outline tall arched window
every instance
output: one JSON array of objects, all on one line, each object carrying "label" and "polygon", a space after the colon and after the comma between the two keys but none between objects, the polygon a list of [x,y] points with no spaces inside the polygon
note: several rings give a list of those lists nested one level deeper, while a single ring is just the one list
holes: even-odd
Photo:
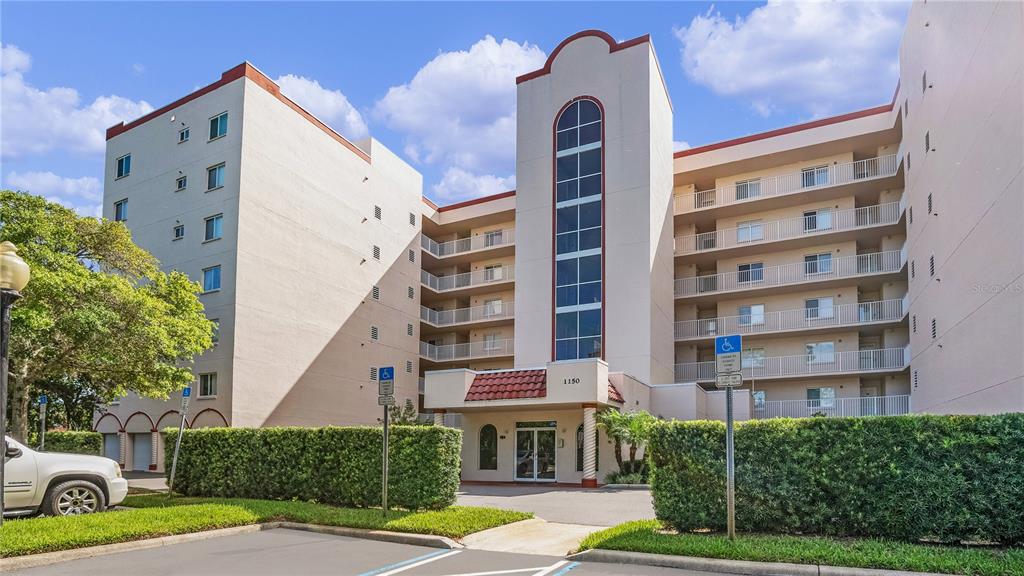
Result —
[{"label": "tall arched window", "polygon": [[602,252],[603,228],[603,149],[602,113],[597,101],[580,97],[564,108],[556,123],[555,146],[555,330],[554,356],[556,360],[602,357],[602,300],[603,261]]},{"label": "tall arched window", "polygon": [[497,470],[497,432],[495,426],[488,424],[480,428],[479,439],[479,470]]},{"label": "tall arched window", "polygon": [[[576,465],[577,471],[583,471],[584,449],[583,443],[584,431],[583,424],[580,424],[576,431],[576,454],[577,452]],[[599,470],[599,452],[600,440],[599,431],[595,429],[595,469]]]}]

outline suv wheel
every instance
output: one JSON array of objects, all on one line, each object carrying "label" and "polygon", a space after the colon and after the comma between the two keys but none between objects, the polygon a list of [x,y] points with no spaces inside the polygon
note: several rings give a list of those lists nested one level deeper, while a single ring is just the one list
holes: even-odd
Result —
[{"label": "suv wheel", "polygon": [[43,503],[43,514],[51,516],[62,516],[77,515],[103,511],[106,507],[104,494],[96,485],[91,482],[83,480],[69,480],[61,483],[53,487],[48,491]]}]

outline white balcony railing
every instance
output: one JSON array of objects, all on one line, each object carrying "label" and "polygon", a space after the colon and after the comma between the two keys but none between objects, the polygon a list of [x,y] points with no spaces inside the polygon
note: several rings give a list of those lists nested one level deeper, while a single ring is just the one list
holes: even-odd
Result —
[{"label": "white balcony railing", "polygon": [[674,289],[676,297],[685,297],[703,294],[747,290],[767,287],[853,277],[882,273],[898,272],[905,262],[905,255],[902,249],[889,251],[793,263],[778,266],[692,277],[676,278]]},{"label": "white balcony railing", "polygon": [[435,326],[445,326],[475,322],[500,320],[512,318],[514,314],[514,301],[497,301],[480,306],[438,311],[421,305],[421,320]]},{"label": "white balcony railing", "polygon": [[420,342],[420,357],[437,362],[490,357],[509,356],[514,353],[514,339],[504,339],[502,340],[489,340],[437,346],[424,342]]},{"label": "white balcony railing", "polygon": [[510,281],[514,279],[514,266],[501,266],[494,268],[489,268],[447,276],[435,276],[424,270],[421,270],[421,283],[437,292],[466,288],[483,285]]},{"label": "white balcony railing", "polygon": [[755,334],[861,325],[889,321],[898,321],[902,319],[907,309],[907,298],[844,304],[827,308],[823,307],[807,308],[762,313],[680,321],[675,322],[674,335],[676,340],[682,340],[706,338],[729,334]]},{"label": "white balcony railing", "polygon": [[751,413],[754,418],[762,419],[783,417],[792,418],[815,417],[825,416],[846,417],[886,415],[901,415],[909,413],[911,397],[907,395],[837,398],[814,400],[791,400],[754,402]]},{"label": "white balcony railing", "polygon": [[833,164],[770,177],[740,181],[720,188],[683,194],[675,197],[675,211],[686,212],[740,202],[744,202],[806,190],[815,190],[830,186],[840,185],[871,178],[895,176],[899,164],[897,156],[893,154],[841,164]]},{"label": "white balcony railing", "polygon": [[[905,348],[889,348],[890,349],[844,351],[824,354],[753,358],[744,358],[742,372],[744,379],[779,378],[845,373],[884,372],[900,371],[906,367],[910,358],[909,350]],[[707,382],[715,380],[715,361],[675,364],[675,382]]]},{"label": "white balcony railing", "polygon": [[742,227],[718,230],[692,235],[675,237],[675,250],[677,254],[692,254],[711,250],[731,248],[803,237],[810,235],[844,231],[872,226],[894,224],[900,220],[903,207],[902,202],[892,202],[882,204],[842,210],[818,210],[812,215],[774,221],[753,223]]},{"label": "white balcony railing", "polygon": [[445,242],[437,242],[425,235],[421,235],[421,244],[422,248],[438,258],[469,252],[510,245],[514,243],[515,237],[515,229],[503,229]]}]

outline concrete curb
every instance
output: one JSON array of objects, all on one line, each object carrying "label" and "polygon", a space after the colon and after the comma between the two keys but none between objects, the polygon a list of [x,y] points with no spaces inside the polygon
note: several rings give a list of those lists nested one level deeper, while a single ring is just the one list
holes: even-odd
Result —
[{"label": "concrete curb", "polygon": [[641,565],[748,576],[942,576],[926,573],[873,569],[838,567],[822,565],[761,562],[717,559],[607,550],[593,549],[565,557],[572,560],[581,561]]},{"label": "concrete curb", "polygon": [[632,490],[651,490],[651,484],[607,484],[600,487],[603,489]]},{"label": "concrete curb", "polygon": [[363,529],[288,522],[268,522],[263,523],[125,542],[60,551],[4,558],[0,569],[0,573],[5,573],[58,563],[112,554],[179,544],[212,538],[245,534],[280,528],[313,532],[317,533],[444,549],[464,548],[461,544],[447,537]]}]

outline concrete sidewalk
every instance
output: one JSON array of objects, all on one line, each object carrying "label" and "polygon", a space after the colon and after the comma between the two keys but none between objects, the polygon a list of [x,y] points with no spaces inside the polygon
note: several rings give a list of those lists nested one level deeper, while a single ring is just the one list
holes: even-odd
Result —
[{"label": "concrete sidewalk", "polygon": [[139,488],[156,491],[167,491],[167,485],[166,479],[163,473],[135,471],[123,471],[123,476],[128,482],[129,488]]},{"label": "concrete sidewalk", "polygon": [[553,556],[563,556],[577,549],[581,540],[591,533],[600,529],[600,527],[572,524],[552,523],[536,518],[494,528],[466,536],[460,540],[468,548],[488,551]]},{"label": "concrete sidewalk", "polygon": [[608,527],[632,520],[650,519],[655,517],[650,490],[642,489],[587,488],[537,485],[488,485],[465,483],[460,486],[457,498],[457,505],[490,507],[530,512],[551,523]]}]

